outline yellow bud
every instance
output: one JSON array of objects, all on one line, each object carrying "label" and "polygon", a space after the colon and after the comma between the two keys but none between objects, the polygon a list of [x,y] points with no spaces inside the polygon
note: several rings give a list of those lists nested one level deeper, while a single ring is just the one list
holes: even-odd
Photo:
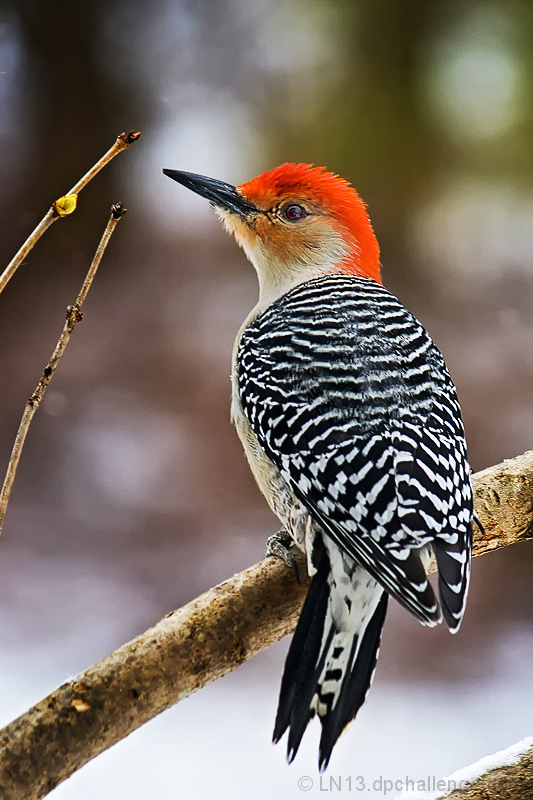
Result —
[{"label": "yellow bud", "polygon": [[54,207],[57,214],[62,217],[70,214],[74,212],[76,208],[77,204],[77,194],[69,194],[60,198],[54,203]]}]

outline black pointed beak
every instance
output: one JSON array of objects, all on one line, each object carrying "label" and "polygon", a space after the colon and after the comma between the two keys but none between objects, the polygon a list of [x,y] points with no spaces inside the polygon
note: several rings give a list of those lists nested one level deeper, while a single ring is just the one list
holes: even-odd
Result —
[{"label": "black pointed beak", "polygon": [[180,171],[167,169],[163,169],[163,173],[194,192],[207,199],[213,204],[229,210],[242,216],[244,216],[258,210],[254,205],[246,200],[243,196],[239,194],[235,186],[223,182],[212,178],[196,174]]}]

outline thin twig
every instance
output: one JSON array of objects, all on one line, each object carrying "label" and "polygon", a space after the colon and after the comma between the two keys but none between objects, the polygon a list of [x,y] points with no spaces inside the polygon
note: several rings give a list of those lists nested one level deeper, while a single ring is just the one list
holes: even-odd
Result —
[{"label": "thin twig", "polygon": [[0,496],[0,533],[1,533],[12,488],[24,444],[30,424],[42,400],[47,387],[56,369],[76,325],[83,318],[82,307],[106,248],[117,224],[126,211],[121,203],[117,203],[112,208],[110,217],[75,303],[67,308],[66,319],[64,326],[53,353],[34,392],[27,401],[15,439]]},{"label": "thin twig", "polygon": [[[84,764],[158,714],[207,684],[229,672],[294,629],[308,585],[308,579],[298,584],[292,572],[280,560],[269,558],[234,576],[177,611],[169,614],[154,626],[59,688],[0,731],[0,797],[4,800],[39,800]],[[478,555],[512,543],[533,538],[533,451],[473,476],[476,509],[487,534],[475,531],[474,554]],[[298,555],[301,574],[305,574],[305,561]]]},{"label": "thin twig", "polygon": [[102,169],[118,154],[129,147],[141,136],[140,132],[131,131],[130,133],[120,133],[113,145],[107,152],[66,195],[55,201],[44,217],[36,227],[0,276],[0,293],[2,292],[11,278],[37,242],[49,227],[58,219],[68,215],[74,211],[76,207],[78,194],[94,177]]}]

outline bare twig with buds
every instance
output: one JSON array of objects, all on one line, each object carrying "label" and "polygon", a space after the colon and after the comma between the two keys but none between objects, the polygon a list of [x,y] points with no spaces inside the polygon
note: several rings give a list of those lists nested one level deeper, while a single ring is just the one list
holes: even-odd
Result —
[{"label": "bare twig with buds", "polygon": [[58,219],[69,215],[75,211],[77,204],[77,197],[80,191],[118,154],[129,147],[141,136],[140,132],[132,131],[128,133],[120,133],[113,145],[105,154],[72,188],[67,194],[56,200],[43,218],[36,227],[0,276],[0,293],[2,292],[11,278],[37,242],[49,227]]},{"label": "bare twig with buds", "polygon": [[112,206],[111,214],[82,286],[73,305],[68,306],[64,326],[55,348],[34,392],[27,401],[12,450],[0,496],[0,533],[1,533],[12,488],[25,440],[32,420],[42,400],[48,385],[55,371],[69,341],[75,326],[83,318],[82,307],[110,239],[119,221],[127,211],[120,202]]}]

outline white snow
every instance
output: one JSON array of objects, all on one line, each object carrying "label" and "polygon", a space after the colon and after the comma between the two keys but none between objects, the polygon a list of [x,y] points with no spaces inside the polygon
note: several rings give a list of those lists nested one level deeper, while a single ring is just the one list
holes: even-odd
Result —
[{"label": "white snow", "polygon": [[486,773],[497,768],[508,766],[516,764],[524,753],[533,746],[533,736],[525,738],[505,749],[484,757],[468,766],[461,768],[439,782],[445,784],[444,790],[433,791],[405,789],[397,796],[395,800],[439,800],[447,794],[457,788],[463,788],[472,783]]}]

